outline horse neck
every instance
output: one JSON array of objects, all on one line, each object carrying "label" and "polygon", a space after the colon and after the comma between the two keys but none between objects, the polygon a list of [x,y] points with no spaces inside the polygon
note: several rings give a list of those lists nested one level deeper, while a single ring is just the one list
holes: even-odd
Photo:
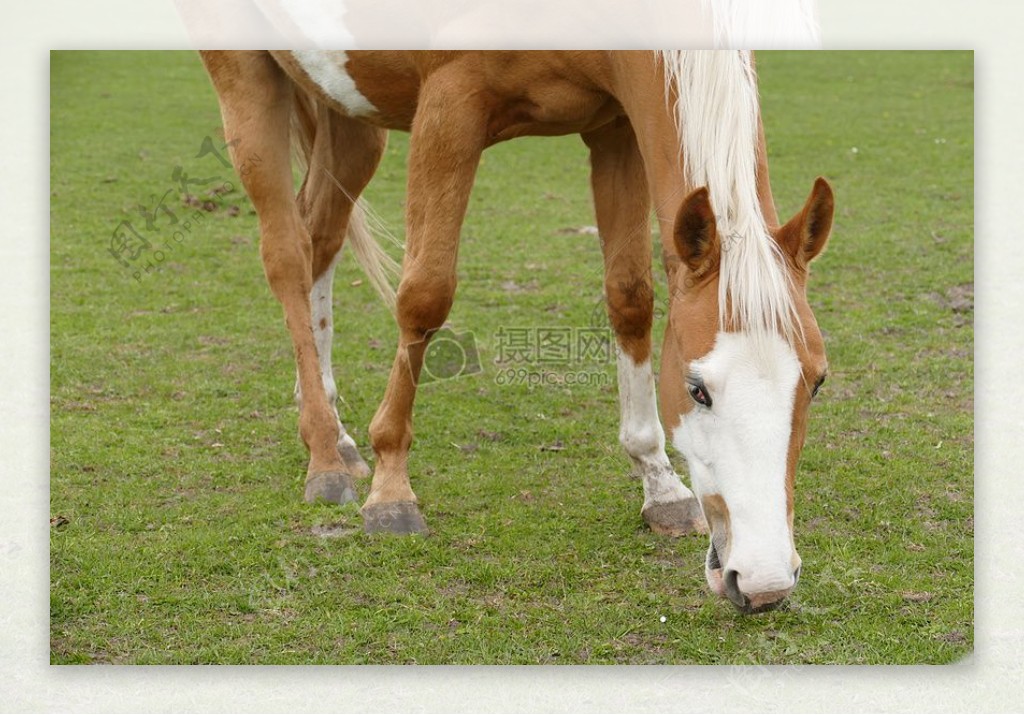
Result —
[{"label": "horse neck", "polygon": [[758,333],[779,331],[789,337],[799,326],[792,303],[790,281],[767,225],[778,223],[769,183],[751,54],[732,51],[671,51],[622,57],[617,77],[630,85],[621,87],[620,99],[636,131],[660,224],[664,256],[673,256],[674,216],[684,197],[695,188],[708,186],[722,242],[722,253],[719,302],[721,325],[743,325]]}]

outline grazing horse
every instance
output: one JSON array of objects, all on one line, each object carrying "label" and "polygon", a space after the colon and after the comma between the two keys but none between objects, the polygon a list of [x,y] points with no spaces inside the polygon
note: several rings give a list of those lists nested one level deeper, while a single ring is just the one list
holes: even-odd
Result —
[{"label": "grazing horse", "polygon": [[[241,177],[259,217],[262,260],[271,289],[282,304],[297,360],[300,433],[310,453],[304,498],[344,502],[357,499],[352,476],[369,472],[336,412],[337,389],[331,371],[331,282],[335,263],[346,234],[375,282],[386,285],[380,252],[370,245],[357,200],[379,164],[388,129],[410,130],[406,248],[394,307],[399,331],[398,348],[382,402],[369,428],[377,466],[361,512],[367,532],[425,533],[427,529],[407,472],[414,398],[428,340],[444,323],[454,300],[460,231],[477,165],[487,146],[520,136],[579,133],[590,152],[592,189],[603,255],[608,316],[616,338],[622,444],[643,481],[643,519],[657,533],[712,532],[705,570],[710,588],[748,613],[778,605],[796,584],[801,563],[793,541],[793,483],[812,397],[826,375],[823,341],[805,296],[809,262],[823,249],[832,224],[832,189],[820,178],[800,213],[780,227],[771,192],[751,54],[732,51],[292,51],[202,52],[220,102],[225,131],[236,166],[253,150],[263,159]],[[651,359],[653,302],[650,208],[654,204],[671,294],[660,381],[660,408],[673,444],[686,457],[696,495],[681,482],[666,454]],[[291,181],[290,128],[305,158],[308,172],[296,198]]]}]

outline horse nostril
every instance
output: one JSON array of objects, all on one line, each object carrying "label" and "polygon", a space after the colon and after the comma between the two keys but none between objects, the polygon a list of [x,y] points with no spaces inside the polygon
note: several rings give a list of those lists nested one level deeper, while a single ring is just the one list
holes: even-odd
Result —
[{"label": "horse nostril", "polygon": [[740,591],[738,587],[738,580],[739,576],[738,571],[729,568],[725,573],[723,578],[726,595],[730,601],[740,609],[745,609],[748,605],[748,600]]},{"label": "horse nostril", "polygon": [[801,571],[801,567],[799,565],[795,570],[793,574],[793,587],[795,587],[798,583]]},{"label": "horse nostril", "polygon": [[723,576],[724,595],[742,612],[746,614],[753,614],[771,610],[780,605],[788,594],[795,586],[801,569],[797,568],[793,573],[794,580],[793,585],[785,589],[768,591],[760,591],[749,596],[743,593],[740,589],[738,583],[740,575],[736,569],[727,569]]}]

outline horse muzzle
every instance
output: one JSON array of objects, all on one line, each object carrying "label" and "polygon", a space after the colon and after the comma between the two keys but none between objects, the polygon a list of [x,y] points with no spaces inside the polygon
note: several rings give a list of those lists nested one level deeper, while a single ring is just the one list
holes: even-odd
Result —
[{"label": "horse muzzle", "polygon": [[724,568],[716,545],[713,540],[706,561],[706,578],[710,588],[717,595],[730,601],[740,612],[748,615],[766,612],[777,608],[796,587],[800,574],[800,565],[795,569],[790,578],[756,579],[745,579],[736,569]]}]

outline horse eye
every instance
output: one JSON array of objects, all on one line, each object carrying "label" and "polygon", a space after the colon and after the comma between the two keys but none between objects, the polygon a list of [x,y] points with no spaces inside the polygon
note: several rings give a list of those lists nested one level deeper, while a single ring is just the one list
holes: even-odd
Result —
[{"label": "horse eye", "polygon": [[827,377],[823,376],[816,382],[812,391],[811,396],[813,398],[818,394],[819,390],[825,382],[826,378]]},{"label": "horse eye", "polygon": [[688,383],[688,391],[692,399],[699,404],[704,406],[710,408],[712,403],[711,399],[708,395],[702,383]]}]

